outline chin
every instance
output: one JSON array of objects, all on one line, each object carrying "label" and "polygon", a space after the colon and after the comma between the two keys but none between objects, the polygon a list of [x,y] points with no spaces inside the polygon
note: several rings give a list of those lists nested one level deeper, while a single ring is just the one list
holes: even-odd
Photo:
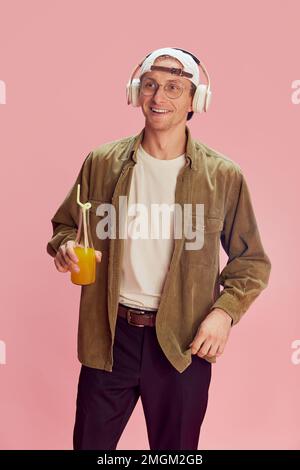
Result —
[{"label": "chin", "polygon": [[146,126],[150,128],[157,129],[162,129],[162,128],[166,129],[170,127],[171,123],[169,122],[154,122],[146,118]]}]

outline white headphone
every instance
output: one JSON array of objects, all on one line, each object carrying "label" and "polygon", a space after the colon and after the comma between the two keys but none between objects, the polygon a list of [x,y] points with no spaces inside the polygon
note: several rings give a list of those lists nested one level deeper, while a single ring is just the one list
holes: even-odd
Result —
[{"label": "white headphone", "polygon": [[[193,112],[202,113],[203,111],[207,112],[211,101],[211,97],[212,93],[210,89],[210,79],[208,73],[205,68],[203,64],[200,63],[199,59],[189,52],[185,50],[177,48],[172,49],[177,49],[190,55],[191,55],[197,64],[203,71],[207,81],[207,85],[203,84],[199,84],[196,89],[193,99],[192,106]],[[135,77],[138,70],[142,65],[144,61],[151,53],[146,56],[144,60],[136,66],[132,73],[128,83],[126,87],[126,93],[127,105],[131,104],[136,107],[140,106],[139,98],[140,84],[140,79]]]}]

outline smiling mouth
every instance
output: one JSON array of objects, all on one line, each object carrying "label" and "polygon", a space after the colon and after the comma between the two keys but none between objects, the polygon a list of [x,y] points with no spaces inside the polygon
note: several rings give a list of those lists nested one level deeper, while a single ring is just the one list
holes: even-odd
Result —
[{"label": "smiling mouth", "polygon": [[160,108],[150,107],[151,114],[156,115],[165,115],[170,113],[172,111],[168,110],[164,109],[165,108]]}]

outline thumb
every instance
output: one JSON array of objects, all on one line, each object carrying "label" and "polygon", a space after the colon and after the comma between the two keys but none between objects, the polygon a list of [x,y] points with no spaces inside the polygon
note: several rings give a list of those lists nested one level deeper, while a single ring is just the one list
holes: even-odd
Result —
[{"label": "thumb", "polygon": [[97,262],[100,262],[102,257],[102,252],[100,251],[95,251],[96,259]]}]

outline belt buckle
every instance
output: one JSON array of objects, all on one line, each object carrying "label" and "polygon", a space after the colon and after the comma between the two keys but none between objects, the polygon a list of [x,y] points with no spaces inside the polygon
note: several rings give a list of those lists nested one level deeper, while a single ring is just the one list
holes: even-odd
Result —
[{"label": "belt buckle", "polygon": [[[131,317],[130,312],[131,314],[131,309],[128,309],[127,312],[127,322],[131,325],[138,327],[143,327],[146,325],[139,325],[131,322]],[[139,313],[138,315],[140,315]]]}]

